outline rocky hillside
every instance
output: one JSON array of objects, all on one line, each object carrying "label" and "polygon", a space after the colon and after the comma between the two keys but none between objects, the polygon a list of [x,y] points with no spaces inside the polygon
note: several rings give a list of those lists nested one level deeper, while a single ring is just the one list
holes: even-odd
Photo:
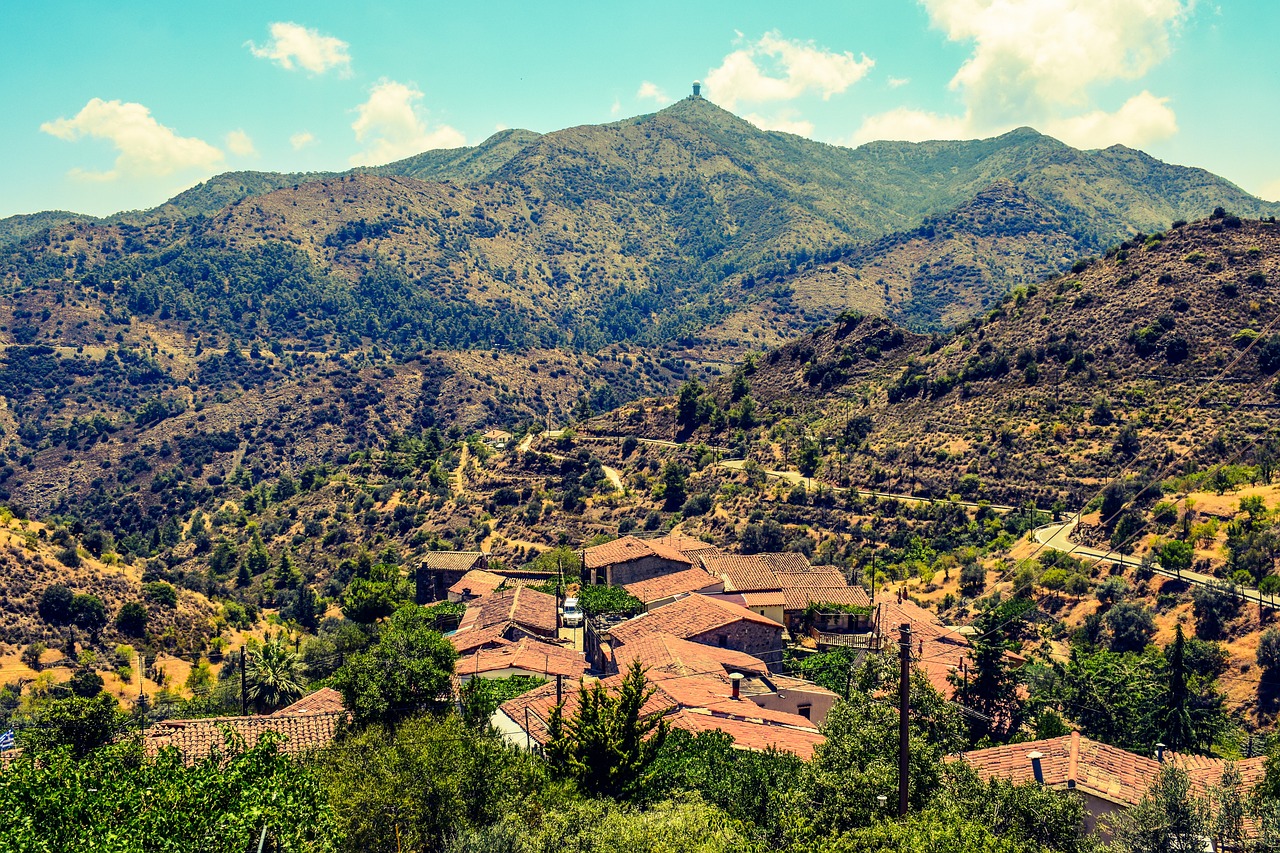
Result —
[{"label": "rocky hillside", "polygon": [[[1097,259],[1080,261],[1067,273],[1011,292],[996,308],[945,336],[916,336],[855,312],[815,334],[754,358],[710,389],[717,408],[728,412],[749,395],[760,410],[755,419],[774,426],[770,438],[733,428],[733,419],[680,418],[676,400],[630,408],[644,414],[634,430],[657,437],[703,440],[747,452],[768,467],[796,467],[803,444],[814,442],[819,477],[835,482],[936,495],[958,493],[1001,503],[1078,504],[1111,477],[1140,474],[1163,479],[1221,459],[1249,464],[1273,452],[1271,414],[1277,406],[1275,374],[1280,367],[1280,232],[1276,223],[1223,215],[1152,234],[1134,236]],[[597,427],[610,432],[629,420],[625,412]]]}]

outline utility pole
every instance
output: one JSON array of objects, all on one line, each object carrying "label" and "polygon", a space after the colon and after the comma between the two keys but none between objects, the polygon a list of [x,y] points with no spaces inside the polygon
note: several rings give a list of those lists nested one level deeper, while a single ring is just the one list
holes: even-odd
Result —
[{"label": "utility pole", "polygon": [[246,655],[247,649],[242,646],[239,663],[241,688],[241,716],[248,716],[247,711],[246,667]]},{"label": "utility pole", "polygon": [[899,781],[898,788],[899,796],[898,813],[900,817],[906,816],[908,809],[909,779],[909,699],[911,648],[911,625],[903,622],[900,626],[900,674],[899,697]]}]

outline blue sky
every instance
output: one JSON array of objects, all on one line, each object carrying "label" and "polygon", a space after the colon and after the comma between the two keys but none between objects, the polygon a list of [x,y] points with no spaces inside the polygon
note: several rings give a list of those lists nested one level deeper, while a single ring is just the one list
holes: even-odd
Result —
[{"label": "blue sky", "polygon": [[693,78],[705,81],[704,95],[759,125],[846,146],[873,139],[975,138],[1027,124],[1083,148],[1125,143],[1172,162],[1205,167],[1268,199],[1280,199],[1280,65],[1272,57],[1280,4],[1254,0],[911,0],[820,2],[645,3],[641,4],[368,2],[248,3],[97,2],[9,3],[0,10],[0,106],[0,216],[56,208],[96,214],[152,206],[209,175],[228,170],[341,170],[356,164],[386,162],[427,148],[475,144],[504,126],[546,131],[654,111],[686,94]]}]

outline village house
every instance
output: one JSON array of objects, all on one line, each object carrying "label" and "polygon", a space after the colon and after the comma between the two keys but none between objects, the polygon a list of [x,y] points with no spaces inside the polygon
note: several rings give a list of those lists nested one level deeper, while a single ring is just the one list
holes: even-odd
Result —
[{"label": "village house", "polygon": [[644,604],[646,610],[652,610],[672,602],[682,596],[695,593],[712,594],[723,592],[724,584],[722,579],[709,573],[700,566],[694,566],[687,569],[627,584],[624,587],[629,593]]},{"label": "village house", "polygon": [[424,556],[415,574],[416,598],[417,603],[423,604],[447,599],[448,590],[457,583],[469,572],[475,570],[488,570],[490,555],[484,552],[458,551],[429,551]]},{"label": "village house", "polygon": [[699,564],[710,573],[721,578],[725,584],[721,598],[737,603],[786,627],[795,635],[802,629],[806,613],[812,604],[825,604],[845,607],[870,606],[869,595],[860,587],[850,586],[840,569],[832,566],[813,566],[802,553],[785,552],[747,555],[707,554],[698,557]]},{"label": "village house", "polygon": [[[743,690],[744,677],[740,674],[674,675],[657,667],[648,674],[653,693],[642,709],[643,715],[661,714],[671,727],[695,734],[718,730],[732,737],[736,748],[751,750],[779,749],[808,760],[823,739],[815,722],[801,715],[770,707],[770,695],[764,691],[751,695]],[[549,740],[548,721],[557,701],[557,685],[546,685],[503,704],[494,715],[492,721],[496,729],[513,744],[526,748],[542,748]],[[578,687],[562,689],[565,716],[572,715],[578,707]],[[599,682],[605,689],[616,690],[625,675],[620,672]],[[823,689],[810,685],[816,692]]]},{"label": "village house", "polygon": [[[1175,754],[1156,744],[1152,758],[1088,739],[1074,732],[1060,737],[999,746],[960,754],[953,759],[966,762],[983,778],[1000,778],[1016,783],[1035,782],[1059,790],[1070,790],[1083,798],[1086,812],[1085,823],[1087,832],[1105,831],[1104,818],[1137,805],[1158,777],[1164,763],[1171,763],[1187,771],[1195,794],[1203,796],[1220,783],[1229,762],[1216,758]],[[1262,780],[1265,773],[1265,756],[1234,761],[1234,768],[1240,775],[1240,793],[1246,797]]]},{"label": "village house", "polygon": [[739,651],[776,664],[780,662],[783,648],[782,626],[739,605],[710,596],[692,594],[681,598],[629,620],[608,627],[602,637],[594,631],[587,632],[593,638],[592,661],[597,669],[603,669],[617,648],[640,640],[649,635],[663,633],[702,644]]},{"label": "village house", "polygon": [[474,677],[494,679],[516,676],[524,676],[551,679],[558,677],[571,679],[575,682],[587,673],[587,665],[584,656],[572,648],[525,636],[514,642],[504,640],[496,641],[458,659],[455,666],[455,673],[462,685]]},{"label": "village house", "polygon": [[583,549],[583,564],[592,584],[625,585],[689,569],[694,565],[694,559],[675,547],[656,539],[647,540],[632,536],[625,536],[612,541]]},{"label": "village house", "polygon": [[258,715],[162,721],[147,727],[143,735],[143,746],[147,755],[154,756],[167,747],[177,750],[187,764],[194,764],[225,748],[227,732],[243,740],[245,748],[252,748],[268,731],[281,736],[280,751],[296,756],[327,747],[334,742],[341,724],[348,717],[340,694],[331,688],[323,688],[270,715]]},{"label": "village house", "polygon": [[456,582],[447,589],[447,600],[451,602],[465,602],[492,594],[505,584],[508,579],[504,576],[485,570],[473,569],[468,571]]},{"label": "village house", "polygon": [[558,637],[558,623],[557,602],[554,596],[533,590],[522,585],[517,585],[469,602],[457,630],[447,636],[457,651],[462,655],[483,648],[501,647],[504,642],[515,642],[524,637],[555,641]]}]

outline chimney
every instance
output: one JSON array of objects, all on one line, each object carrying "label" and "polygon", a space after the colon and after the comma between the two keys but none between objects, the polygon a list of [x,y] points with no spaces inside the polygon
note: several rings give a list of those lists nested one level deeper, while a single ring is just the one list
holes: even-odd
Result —
[{"label": "chimney", "polygon": [[740,684],[744,677],[742,673],[734,672],[729,675],[732,689],[731,698],[734,700],[740,700]]},{"label": "chimney", "polygon": [[1044,785],[1044,778],[1042,764],[1043,753],[1036,751],[1032,751],[1026,756],[1031,760],[1034,777],[1037,784]]},{"label": "chimney", "polygon": [[1164,764],[1164,755],[1166,747],[1165,743],[1156,743],[1156,758],[1159,763]]}]

